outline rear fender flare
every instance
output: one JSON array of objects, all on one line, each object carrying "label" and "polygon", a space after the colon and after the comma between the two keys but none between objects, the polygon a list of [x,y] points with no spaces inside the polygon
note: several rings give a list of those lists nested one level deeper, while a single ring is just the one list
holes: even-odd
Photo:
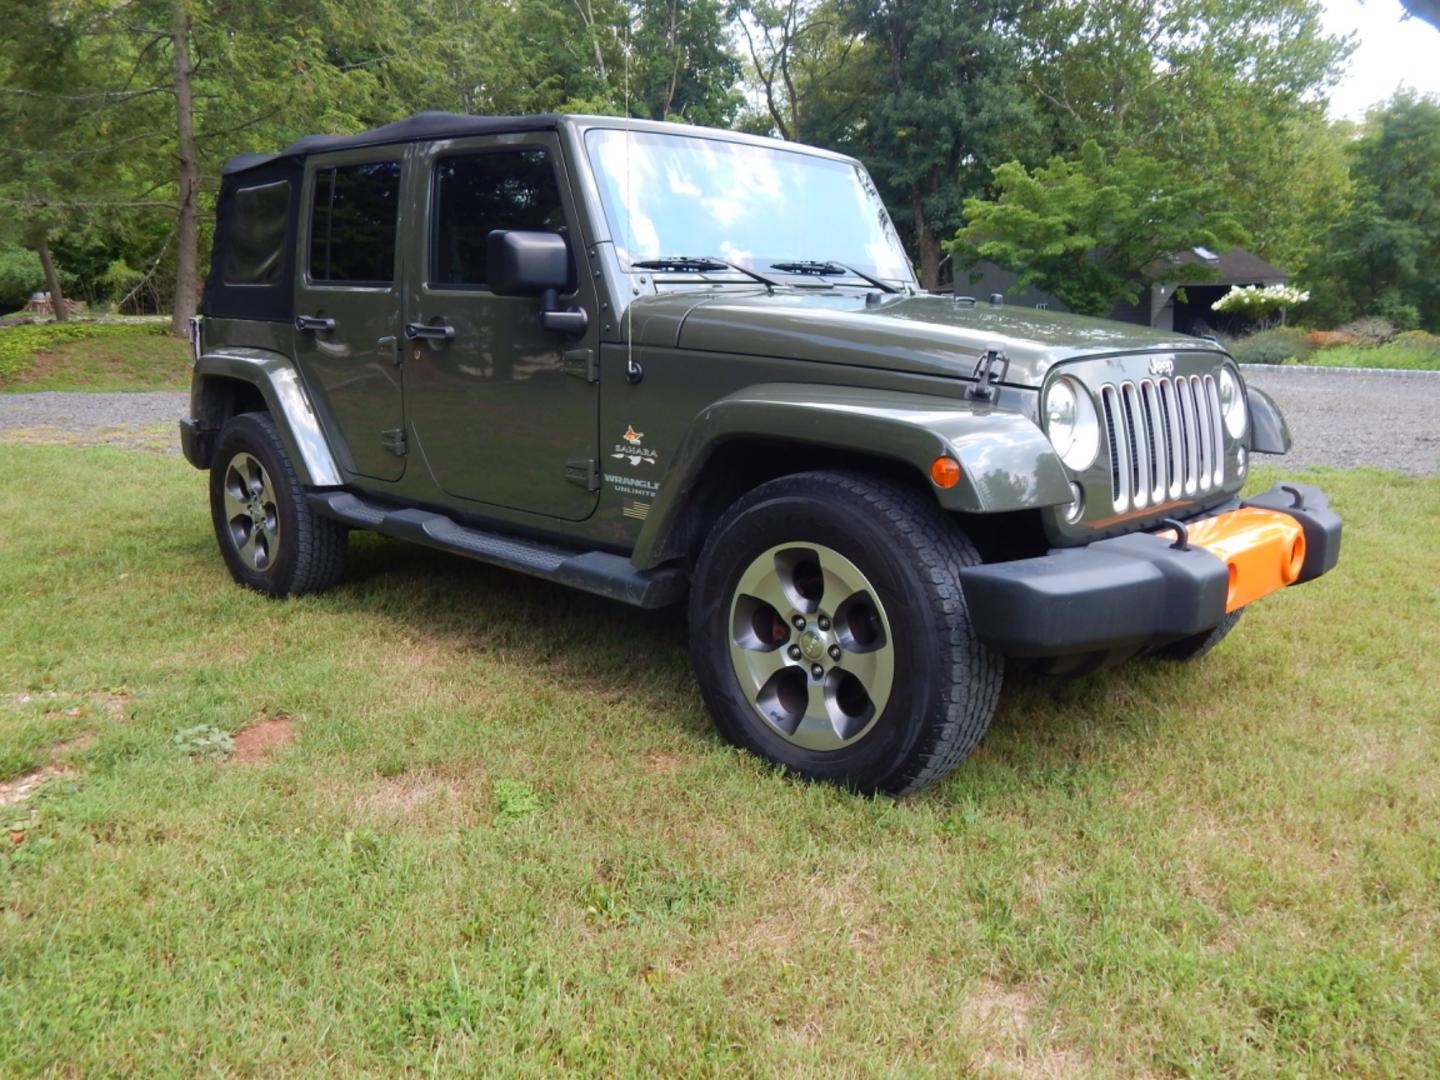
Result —
[{"label": "rear fender flare", "polygon": [[[917,470],[944,509],[958,512],[995,513],[1067,504],[1072,498],[1068,476],[1046,437],[1027,416],[983,402],[873,389],[776,383],[753,386],[713,403],[696,416],[668,471],[638,539],[632,561],[644,568],[663,560],[667,535],[681,521],[686,504],[708,462],[718,449],[733,440],[751,438],[824,447],[901,462]],[[929,482],[931,463],[947,453],[961,463],[962,477],[956,486],[944,490]]]},{"label": "rear fender flare", "polygon": [[293,362],[282,353],[256,348],[225,348],[203,354],[195,363],[191,403],[192,418],[203,432],[217,431],[226,417],[217,414],[217,385],[223,380],[235,380],[253,385],[264,399],[302,484],[312,487],[331,487],[343,484],[342,473]]}]

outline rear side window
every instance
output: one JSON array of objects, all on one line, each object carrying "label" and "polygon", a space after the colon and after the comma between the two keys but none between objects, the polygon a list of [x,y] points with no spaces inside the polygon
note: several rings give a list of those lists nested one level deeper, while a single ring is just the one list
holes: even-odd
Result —
[{"label": "rear side window", "polygon": [[312,281],[372,285],[390,285],[394,276],[396,226],[400,183],[400,163],[392,161],[339,166],[317,171],[311,225],[309,274]]},{"label": "rear side window", "polygon": [[238,189],[235,193],[226,254],[221,276],[229,285],[275,285],[281,282],[290,204],[290,184],[287,180]]},{"label": "rear side window", "polygon": [[521,149],[459,155],[442,159],[435,165],[435,210],[432,224],[430,282],[436,286],[482,287],[488,280],[487,241],[490,231],[511,229],[558,232],[564,230],[565,220],[557,180],[547,152],[542,149]]}]

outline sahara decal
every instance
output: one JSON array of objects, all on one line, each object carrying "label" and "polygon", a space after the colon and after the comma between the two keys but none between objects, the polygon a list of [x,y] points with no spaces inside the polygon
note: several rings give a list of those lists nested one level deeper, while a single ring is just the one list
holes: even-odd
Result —
[{"label": "sahara decal", "polygon": [[623,460],[634,466],[644,463],[652,466],[657,463],[658,455],[656,451],[643,446],[644,433],[636,431],[632,425],[627,425],[627,429],[622,438],[624,443],[616,443],[610,456],[612,459]]}]

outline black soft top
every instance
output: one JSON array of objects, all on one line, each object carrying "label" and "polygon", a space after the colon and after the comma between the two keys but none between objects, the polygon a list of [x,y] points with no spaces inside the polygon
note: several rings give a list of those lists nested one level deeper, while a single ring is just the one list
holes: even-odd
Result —
[{"label": "black soft top", "polygon": [[302,137],[275,154],[249,154],[233,157],[222,167],[222,175],[227,176],[259,168],[284,159],[301,159],[312,154],[355,148],[424,140],[521,131],[552,130],[558,127],[559,117],[553,114],[502,117],[465,115],[439,111],[426,111],[370,130],[351,135],[310,135]]}]

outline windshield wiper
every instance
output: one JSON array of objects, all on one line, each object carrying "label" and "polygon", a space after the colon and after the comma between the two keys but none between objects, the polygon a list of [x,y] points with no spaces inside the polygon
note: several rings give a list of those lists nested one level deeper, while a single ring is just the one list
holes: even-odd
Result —
[{"label": "windshield wiper", "polygon": [[790,273],[834,276],[845,273],[859,278],[887,293],[894,293],[899,291],[896,287],[884,281],[844,264],[829,260],[798,260],[770,264],[770,268]]},{"label": "windshield wiper", "polygon": [[631,262],[632,268],[660,271],[689,272],[700,272],[730,269],[740,273],[772,289],[778,286],[779,282],[735,263],[709,256],[670,256]]}]

